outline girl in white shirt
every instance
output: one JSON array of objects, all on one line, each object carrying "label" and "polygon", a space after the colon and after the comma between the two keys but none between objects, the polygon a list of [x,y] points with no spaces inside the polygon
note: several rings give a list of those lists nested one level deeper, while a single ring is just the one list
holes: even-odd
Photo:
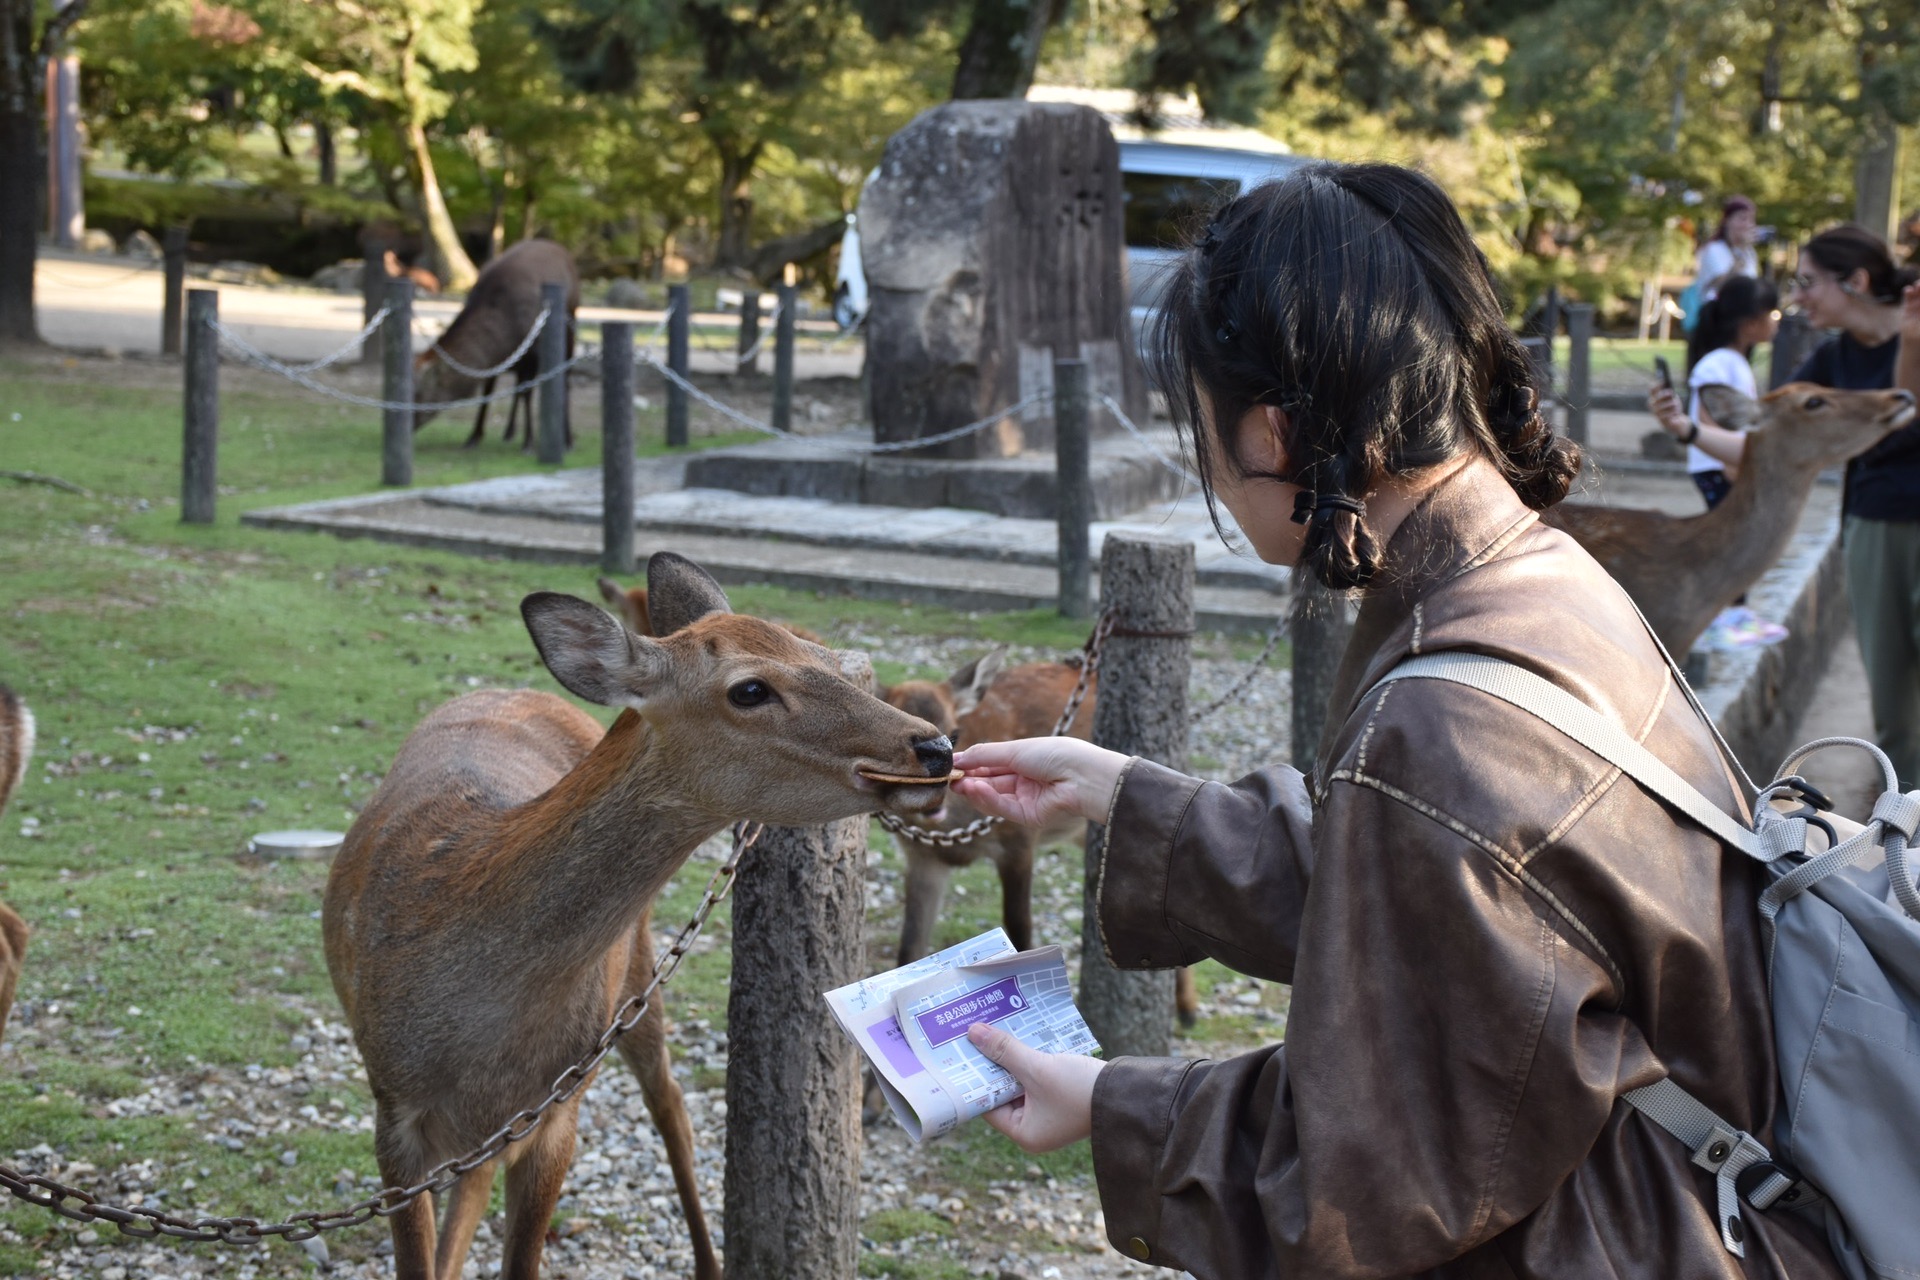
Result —
[{"label": "girl in white shirt", "polygon": [[1725,385],[1757,400],[1757,382],[1749,358],[1754,346],[1772,340],[1779,322],[1777,290],[1769,283],[1740,275],[1724,283],[1719,295],[1704,304],[1688,345],[1690,399],[1684,415],[1676,395],[1663,387],[1653,390],[1648,405],[1664,428],[1688,445],[1688,470],[1710,509],[1726,496],[1737,477],[1746,442],[1743,432],[1719,427],[1701,401],[1700,388],[1709,385]]}]

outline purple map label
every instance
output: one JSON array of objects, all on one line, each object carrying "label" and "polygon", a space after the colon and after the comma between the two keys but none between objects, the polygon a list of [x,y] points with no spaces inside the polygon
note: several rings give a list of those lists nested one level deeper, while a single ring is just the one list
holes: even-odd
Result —
[{"label": "purple map label", "polygon": [[914,1053],[897,1019],[891,1012],[884,1017],[873,1022],[867,1029],[872,1039],[901,1077],[910,1077],[924,1071],[925,1067]]},{"label": "purple map label", "polygon": [[969,1026],[977,1022],[995,1022],[1018,1013],[1027,1007],[1027,999],[1019,991],[1018,977],[1009,977],[916,1015],[916,1020],[932,1047],[938,1047],[964,1036]]}]

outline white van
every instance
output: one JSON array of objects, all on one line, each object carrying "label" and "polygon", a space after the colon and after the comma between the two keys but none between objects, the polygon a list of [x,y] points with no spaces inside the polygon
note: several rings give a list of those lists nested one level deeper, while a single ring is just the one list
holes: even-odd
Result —
[{"label": "white van", "polygon": [[[1168,267],[1195,228],[1220,204],[1256,186],[1281,178],[1307,162],[1277,141],[1250,129],[1206,124],[1192,99],[1163,100],[1159,114],[1163,126],[1148,134],[1133,122],[1134,95],[1129,91],[1036,86],[1027,94],[1030,100],[1076,103],[1102,111],[1116,137],[1122,174],[1127,266],[1136,333],[1153,310]],[[868,309],[868,291],[861,260],[856,213],[849,213],[842,241],[834,301],[834,317],[844,330],[860,324]]]}]

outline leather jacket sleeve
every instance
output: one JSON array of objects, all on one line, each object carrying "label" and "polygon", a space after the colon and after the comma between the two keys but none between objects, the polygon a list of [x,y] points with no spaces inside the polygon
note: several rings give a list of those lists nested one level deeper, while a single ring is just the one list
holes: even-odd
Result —
[{"label": "leather jacket sleeve", "polygon": [[1109,955],[1128,968],[1175,940],[1188,958],[1204,934],[1208,951],[1240,969],[1292,977],[1294,998],[1287,1043],[1216,1063],[1121,1058],[1100,1075],[1093,1099],[1093,1158],[1108,1234],[1122,1252],[1213,1280],[1276,1276],[1406,1276],[1441,1265],[1526,1217],[1587,1157],[1623,1089],[1661,1074],[1638,1031],[1614,1010],[1619,994],[1604,967],[1566,939],[1542,887],[1435,804],[1375,782],[1335,781],[1313,830],[1308,825],[1298,774],[1278,769],[1228,787],[1175,783],[1167,771],[1135,764],[1117,797],[1099,904]]}]

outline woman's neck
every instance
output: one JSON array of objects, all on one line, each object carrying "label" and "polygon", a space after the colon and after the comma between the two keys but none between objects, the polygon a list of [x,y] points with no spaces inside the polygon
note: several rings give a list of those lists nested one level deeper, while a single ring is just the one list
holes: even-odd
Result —
[{"label": "woman's neck", "polygon": [[1898,310],[1895,306],[1862,300],[1842,323],[1842,329],[1860,345],[1871,348],[1881,346],[1897,337],[1899,323]]}]

